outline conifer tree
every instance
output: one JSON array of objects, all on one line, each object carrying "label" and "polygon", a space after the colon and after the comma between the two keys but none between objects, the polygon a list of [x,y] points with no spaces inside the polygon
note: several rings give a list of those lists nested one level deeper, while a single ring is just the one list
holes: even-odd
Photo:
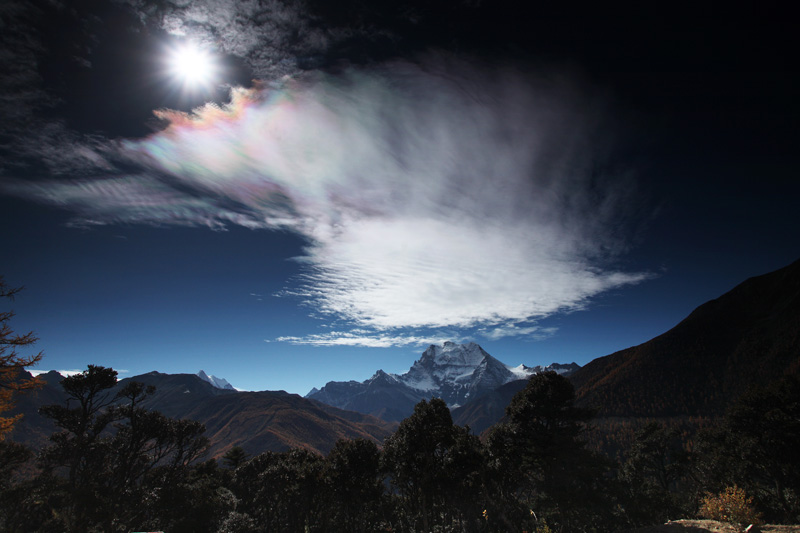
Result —
[{"label": "conifer tree", "polygon": [[240,446],[234,446],[226,452],[222,459],[225,466],[230,469],[234,470],[246,462],[248,457],[247,452]]},{"label": "conifer tree", "polygon": [[727,411],[721,424],[700,432],[694,452],[694,472],[703,490],[718,493],[727,487],[737,485],[753,496],[756,504],[769,521],[796,522],[800,517],[800,401],[800,377],[791,374],[767,386],[754,387],[745,392]]},{"label": "conifer tree", "polygon": [[330,499],[328,503],[328,518],[331,524],[337,528],[354,533],[375,531],[380,529],[384,499],[384,487],[380,467],[380,450],[374,442],[364,439],[345,440],[340,438],[326,458],[325,479],[327,493]]},{"label": "conifer tree", "polygon": [[[32,355],[23,355],[18,350],[33,345],[37,340],[32,331],[22,335],[15,332],[8,323],[16,314],[12,311],[0,311],[0,441],[2,441],[22,415],[10,416],[1,416],[14,407],[14,395],[20,392],[38,387],[42,384],[38,379],[20,379],[20,374],[25,367],[33,365],[42,359],[42,351]],[[2,276],[0,276],[0,298],[14,299],[15,295],[22,290],[22,287],[13,288],[8,286]]]},{"label": "conifer tree", "polygon": [[408,522],[411,529],[425,531],[451,528],[462,531],[474,530],[473,525],[479,518],[483,509],[481,494],[480,474],[482,459],[479,441],[464,429],[454,425],[449,409],[443,400],[436,398],[429,401],[423,400],[416,405],[413,414],[402,422],[396,432],[384,443],[384,461],[392,482],[400,497],[403,520]]},{"label": "conifer tree", "polygon": [[[511,503],[505,509],[506,514],[513,513],[512,503],[524,503],[530,516],[540,520],[546,518],[547,523],[563,531],[600,528],[599,522],[609,519],[605,515],[612,506],[604,497],[611,493],[604,485],[609,464],[607,460],[587,450],[583,438],[587,424],[593,415],[591,410],[576,406],[574,388],[566,378],[554,372],[545,372],[531,376],[525,389],[516,394],[506,409],[506,421],[496,426],[490,435],[487,444],[495,473],[495,492],[504,495],[504,500]],[[521,518],[508,516],[508,520],[517,523]]]}]

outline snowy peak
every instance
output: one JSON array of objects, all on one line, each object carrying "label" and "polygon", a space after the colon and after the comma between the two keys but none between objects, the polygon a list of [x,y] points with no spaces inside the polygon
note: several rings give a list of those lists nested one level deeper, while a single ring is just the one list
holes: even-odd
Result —
[{"label": "snowy peak", "polygon": [[473,342],[466,344],[457,344],[449,341],[440,346],[434,345],[430,345],[415,364],[442,366],[469,366],[474,367],[481,363],[485,357],[491,357],[477,344]]},{"label": "snowy peak", "polygon": [[466,344],[458,344],[451,342],[445,342],[443,346],[431,345],[413,365],[409,371],[399,378],[408,385],[421,390],[428,390],[444,382],[469,380],[481,365],[496,363],[503,366],[483,350],[480,346],[473,342]]},{"label": "snowy peak", "polygon": [[209,383],[215,387],[220,389],[231,390],[236,390],[228,381],[223,378],[219,378],[215,376],[206,374],[202,368],[196,375],[201,379]]},{"label": "snowy peak", "polygon": [[518,379],[526,379],[534,374],[550,371],[566,376],[571,374],[580,368],[580,366],[573,362],[568,364],[553,363],[546,366],[537,365],[533,367],[529,367],[523,364],[516,367],[508,367],[508,370],[512,372],[516,377]]},{"label": "snowy peak", "polygon": [[413,407],[418,401],[435,397],[443,399],[451,408],[459,406],[494,390],[511,381],[525,379],[535,373],[552,369],[567,374],[571,365],[525,366],[509,367],[493,357],[474,342],[463,344],[446,342],[442,345],[430,345],[414,363],[408,371],[402,375],[392,374],[379,370],[369,379],[363,382],[328,382],[321,390],[313,389],[306,397],[337,407],[375,415],[388,420],[401,420],[413,412]]},{"label": "snowy peak", "polygon": [[378,370],[369,380],[367,380],[366,384],[371,385],[385,384],[390,385],[397,383],[397,379],[393,374],[388,374],[382,370]]},{"label": "snowy peak", "polygon": [[398,377],[398,381],[415,390],[444,399],[450,406],[461,405],[470,399],[481,395],[517,378],[515,374],[502,363],[487,353],[476,343],[459,344],[447,342],[441,346],[431,345],[413,365],[408,372]]}]

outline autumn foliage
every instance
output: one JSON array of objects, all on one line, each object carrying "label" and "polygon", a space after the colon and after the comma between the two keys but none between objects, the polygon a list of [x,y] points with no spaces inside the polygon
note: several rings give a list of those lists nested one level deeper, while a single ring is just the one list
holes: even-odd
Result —
[{"label": "autumn foliage", "polygon": [[[33,365],[43,357],[41,352],[30,355],[21,355],[20,350],[32,345],[38,340],[32,332],[21,334],[15,333],[9,323],[16,313],[10,311],[0,311],[0,442],[4,439],[6,434],[11,430],[16,422],[20,419],[22,415],[10,416],[1,416],[13,408],[15,394],[27,390],[38,387],[40,382],[35,379],[20,379],[20,375],[24,367]],[[0,276],[0,297],[12,300],[22,287],[14,288],[8,286],[2,276]]]},{"label": "autumn foliage", "polygon": [[748,497],[744,490],[734,485],[717,494],[707,493],[703,500],[699,513],[702,517],[730,523],[741,526],[752,524],[760,524],[761,516],[755,509],[752,497]]}]

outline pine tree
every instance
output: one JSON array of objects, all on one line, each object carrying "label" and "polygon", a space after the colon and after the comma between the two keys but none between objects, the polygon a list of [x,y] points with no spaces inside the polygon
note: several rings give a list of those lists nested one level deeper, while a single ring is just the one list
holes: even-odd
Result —
[{"label": "pine tree", "polygon": [[347,440],[342,439],[337,441],[334,447],[326,458],[325,479],[326,491],[330,499],[327,505],[330,523],[341,530],[355,533],[380,530],[385,493],[380,465],[381,452],[374,442],[364,439]]},{"label": "pine tree", "polygon": [[[599,522],[609,520],[608,511],[613,505],[605,499],[612,492],[605,486],[609,465],[607,460],[587,450],[583,438],[587,423],[594,414],[591,410],[575,406],[575,389],[566,378],[554,372],[544,372],[531,377],[525,389],[516,394],[506,409],[506,420],[494,428],[487,442],[497,485],[495,493],[502,494],[505,501],[525,503],[531,516],[546,518],[548,523],[564,531],[600,528]],[[505,514],[515,511],[508,505]],[[508,516],[509,520],[516,521],[520,519]]]},{"label": "pine tree", "polygon": [[480,517],[483,506],[481,475],[483,460],[480,443],[476,437],[469,435],[467,430],[454,425],[449,409],[443,400],[436,398],[429,401],[423,400],[416,405],[411,416],[402,421],[397,431],[386,440],[384,447],[384,463],[391,477],[391,482],[399,494],[403,520],[408,522],[413,530],[430,531],[434,529],[456,528],[461,531],[475,530],[474,524]]},{"label": "pine tree", "polygon": [[[20,379],[20,374],[25,367],[33,365],[42,359],[42,352],[27,356],[20,354],[19,349],[33,345],[37,340],[33,333],[16,334],[8,323],[16,314],[12,311],[1,311],[0,316],[0,441],[2,441],[22,415],[10,416],[1,416],[14,407],[14,394],[41,386],[41,382],[37,378],[27,379]],[[4,278],[0,275],[0,298],[6,298],[13,300],[16,294],[21,291],[23,287],[11,288],[5,283]]]},{"label": "pine tree", "polygon": [[222,458],[224,464],[228,469],[234,470],[246,462],[248,457],[247,453],[241,446],[234,446],[226,452]]}]

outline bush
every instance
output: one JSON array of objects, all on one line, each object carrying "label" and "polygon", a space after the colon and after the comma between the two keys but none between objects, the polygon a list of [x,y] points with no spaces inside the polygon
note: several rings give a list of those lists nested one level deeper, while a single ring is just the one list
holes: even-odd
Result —
[{"label": "bush", "polygon": [[761,515],[755,511],[753,504],[753,498],[746,495],[744,490],[735,485],[732,487],[728,487],[722,492],[716,495],[709,493],[703,498],[702,505],[699,513],[702,517],[739,525],[758,524],[761,520]]}]

